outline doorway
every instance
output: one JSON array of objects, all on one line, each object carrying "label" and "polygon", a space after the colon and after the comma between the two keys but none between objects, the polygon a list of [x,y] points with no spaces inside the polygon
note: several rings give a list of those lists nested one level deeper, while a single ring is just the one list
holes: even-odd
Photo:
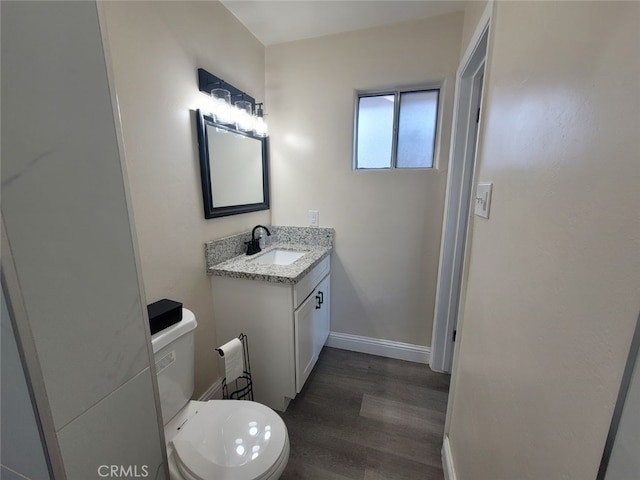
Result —
[{"label": "doorway", "polygon": [[486,22],[470,54],[466,55],[458,71],[454,124],[444,218],[432,339],[432,346],[430,367],[435,371],[451,373],[458,322],[458,317],[464,273],[465,254],[469,241],[469,231],[472,199],[475,189],[474,182],[478,134],[481,118],[482,96],[489,30],[488,22]]}]

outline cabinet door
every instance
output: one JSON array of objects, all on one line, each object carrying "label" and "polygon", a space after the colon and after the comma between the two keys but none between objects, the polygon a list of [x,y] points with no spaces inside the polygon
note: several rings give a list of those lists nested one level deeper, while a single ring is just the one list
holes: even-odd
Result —
[{"label": "cabinet door", "polygon": [[318,357],[317,351],[317,328],[319,313],[321,309],[320,298],[315,290],[309,296],[295,312],[295,339],[296,383],[296,393],[300,392],[314,365]]},{"label": "cabinet door", "polygon": [[316,294],[320,299],[321,308],[318,312],[318,318],[316,326],[315,341],[315,348],[316,356],[318,356],[323,347],[326,342],[330,332],[330,275],[327,275],[316,288]]}]

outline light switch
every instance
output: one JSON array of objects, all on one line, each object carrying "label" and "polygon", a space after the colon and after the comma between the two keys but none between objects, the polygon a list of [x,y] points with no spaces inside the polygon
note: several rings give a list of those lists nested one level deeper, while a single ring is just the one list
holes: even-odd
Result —
[{"label": "light switch", "polygon": [[319,211],[315,210],[309,210],[308,213],[309,221],[309,225],[312,227],[318,227],[319,225]]},{"label": "light switch", "polygon": [[488,219],[489,217],[492,189],[492,183],[480,183],[477,185],[476,192],[474,202],[474,213],[479,216]]}]

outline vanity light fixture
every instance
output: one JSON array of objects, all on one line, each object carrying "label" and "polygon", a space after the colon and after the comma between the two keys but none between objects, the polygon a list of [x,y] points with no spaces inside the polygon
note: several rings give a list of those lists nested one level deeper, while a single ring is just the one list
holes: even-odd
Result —
[{"label": "vanity light fixture", "polygon": [[256,103],[254,98],[218,77],[199,67],[198,74],[199,90],[211,96],[213,101],[211,113],[215,122],[219,123],[243,133],[263,138],[267,136],[267,128],[264,119],[263,103]]}]

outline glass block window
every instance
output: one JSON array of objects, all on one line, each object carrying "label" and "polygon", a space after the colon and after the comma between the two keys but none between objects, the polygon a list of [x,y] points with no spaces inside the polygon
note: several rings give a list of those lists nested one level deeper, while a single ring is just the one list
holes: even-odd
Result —
[{"label": "glass block window", "polygon": [[439,99],[439,89],[398,91],[379,93],[359,93],[357,105],[354,146],[354,164],[356,169],[424,168],[432,168],[434,163],[434,153],[436,140]]}]

